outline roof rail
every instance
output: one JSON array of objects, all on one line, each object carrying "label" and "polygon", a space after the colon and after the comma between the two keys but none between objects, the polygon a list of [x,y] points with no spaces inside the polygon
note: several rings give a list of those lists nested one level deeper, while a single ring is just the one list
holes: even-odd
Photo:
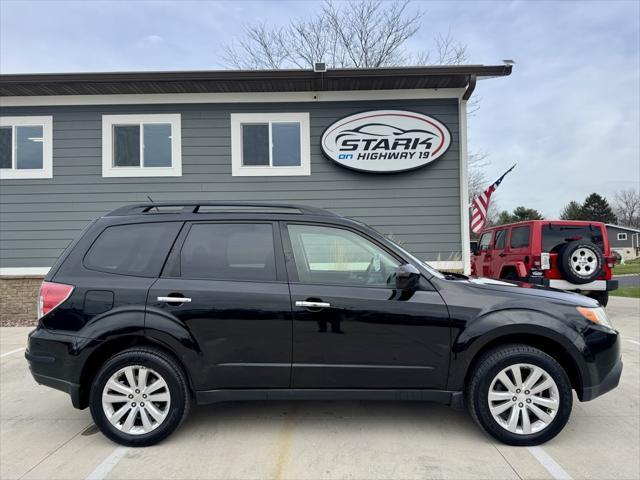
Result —
[{"label": "roof rail", "polygon": [[204,213],[275,213],[298,214],[307,214],[323,216],[338,216],[332,212],[321,208],[294,204],[263,203],[255,202],[226,202],[204,201],[202,202],[162,202],[130,204],[116,209],[106,214],[105,216],[122,216],[142,214],[154,214],[165,213],[181,214]]}]

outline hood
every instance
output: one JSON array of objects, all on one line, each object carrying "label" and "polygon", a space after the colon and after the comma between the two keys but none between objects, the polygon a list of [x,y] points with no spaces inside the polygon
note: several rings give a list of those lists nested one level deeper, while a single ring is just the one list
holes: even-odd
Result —
[{"label": "hood", "polygon": [[455,282],[464,283],[471,287],[506,294],[513,294],[527,296],[531,298],[539,298],[554,302],[567,304],[573,306],[598,307],[598,301],[577,293],[515,281],[506,281],[487,278],[470,278],[466,280],[457,280]]}]

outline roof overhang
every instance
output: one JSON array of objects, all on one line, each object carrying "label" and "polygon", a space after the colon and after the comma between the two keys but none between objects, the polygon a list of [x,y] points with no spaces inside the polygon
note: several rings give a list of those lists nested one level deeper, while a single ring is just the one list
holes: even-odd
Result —
[{"label": "roof overhang", "polygon": [[511,65],[488,66],[480,65],[402,67],[365,69],[335,69],[320,73],[309,70],[193,71],[88,73],[32,74],[16,74],[0,75],[0,97],[20,97],[127,95],[265,93],[280,93],[414,90],[473,89],[476,79],[509,76],[512,69]]}]

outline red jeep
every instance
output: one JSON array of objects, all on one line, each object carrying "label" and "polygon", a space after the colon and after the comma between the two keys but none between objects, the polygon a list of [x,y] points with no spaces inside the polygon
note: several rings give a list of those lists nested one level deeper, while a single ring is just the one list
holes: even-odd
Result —
[{"label": "red jeep", "polygon": [[597,300],[605,307],[608,301],[608,291],[615,290],[618,286],[618,282],[611,279],[615,258],[611,253],[605,225],[600,222],[535,220],[487,228],[482,234],[473,254],[471,265],[472,275],[500,279],[520,281],[583,293]]}]

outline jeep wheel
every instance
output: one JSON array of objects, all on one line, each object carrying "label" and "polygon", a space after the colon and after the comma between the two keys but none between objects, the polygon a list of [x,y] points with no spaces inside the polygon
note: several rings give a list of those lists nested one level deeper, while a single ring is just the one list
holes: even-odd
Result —
[{"label": "jeep wheel", "polygon": [[90,394],[90,410],[95,423],[105,436],[117,443],[129,446],[149,446],[161,441],[174,431],[186,417],[190,406],[190,396],[186,380],[180,367],[169,357],[163,353],[154,349],[141,347],[129,349],[115,355],[104,364],[93,382]]},{"label": "jeep wheel", "polygon": [[601,251],[595,244],[578,240],[568,243],[561,249],[559,266],[566,280],[576,284],[585,284],[594,280],[601,274],[604,263],[604,259]]},{"label": "jeep wheel", "polygon": [[572,407],[572,392],[570,382],[564,369],[551,357],[542,351],[526,345],[508,345],[493,350],[484,355],[473,372],[467,388],[467,399],[470,412],[475,421],[488,433],[498,440],[510,445],[535,445],[543,443],[554,437],[563,429],[569,418]]}]

